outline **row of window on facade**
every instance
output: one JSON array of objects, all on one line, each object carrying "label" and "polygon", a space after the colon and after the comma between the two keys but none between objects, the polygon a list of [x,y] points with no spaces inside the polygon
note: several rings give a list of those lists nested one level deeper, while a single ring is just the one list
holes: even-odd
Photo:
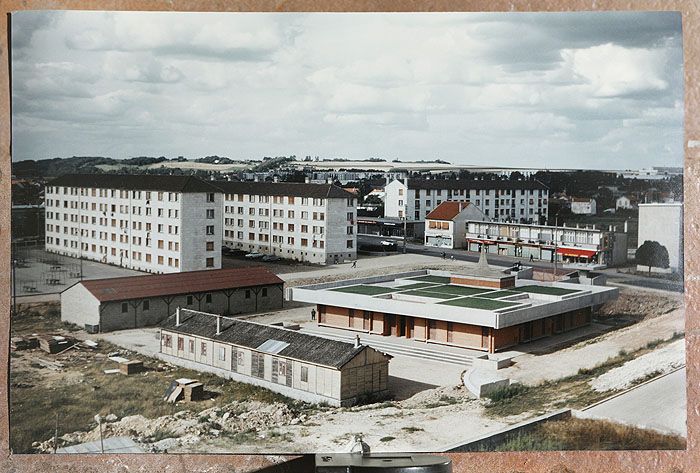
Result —
[{"label": "row of window on facade", "polygon": [[[498,190],[494,189],[486,190],[458,189],[454,190],[446,189],[418,189],[414,192],[419,196],[422,195],[426,197],[429,195],[441,195],[446,194],[448,198],[455,196],[469,196],[473,193],[480,195],[488,195],[509,196],[514,197],[517,195],[526,195],[542,197],[543,193],[548,196],[548,191],[540,189],[536,191],[532,189],[528,190],[520,189],[502,189]],[[404,195],[404,189],[400,188],[398,194],[400,196]]]},{"label": "row of window on facade", "polygon": [[[296,197],[294,196],[273,196],[249,194],[225,194],[225,200],[232,201],[242,202],[246,201],[250,203],[269,203],[271,196],[273,204],[302,205],[325,206],[325,199],[321,198]],[[355,199],[351,198],[347,198],[347,206],[352,207],[355,205]]]},{"label": "row of window on facade", "polygon": [[[266,355],[262,353],[251,351],[251,368],[250,373],[244,373],[245,359],[245,352],[232,346],[231,366],[231,370],[238,373],[245,374],[262,379],[264,378],[264,360]],[[285,378],[285,384],[291,385],[291,380],[293,373],[291,361],[277,357],[272,357],[273,363],[273,380],[277,380],[280,376]],[[300,366],[300,381],[304,383],[308,382],[308,366]],[[162,340],[163,345],[167,348],[172,348],[172,335],[163,333]],[[227,350],[225,346],[220,346],[217,355],[218,360],[224,362],[226,361]],[[181,352],[185,352],[185,337],[177,336],[177,350]],[[207,357],[208,341],[200,341],[200,357]],[[196,346],[196,341],[190,338],[187,349],[190,354],[195,354]]]},{"label": "row of window on facade", "polygon": [[[123,259],[129,259],[129,252],[125,250],[119,250],[114,247],[83,243],[82,250],[83,251],[106,256],[109,254],[114,257],[118,256]],[[46,236],[46,244],[54,246],[60,246],[63,241],[63,247],[77,249],[79,248],[78,242],[74,240],[55,238],[51,236]],[[180,258],[166,257],[163,255],[156,255],[155,259],[158,265],[165,266],[167,260],[167,266],[176,268],[180,268]],[[131,260],[136,261],[144,261],[147,263],[153,263],[153,255],[149,253],[144,253],[137,251],[132,251]],[[205,267],[212,268],[215,266],[215,258],[208,256],[205,260]],[[213,251],[215,247],[207,245],[207,248],[213,248],[207,251]]]},{"label": "row of window on facade", "polygon": [[[317,212],[299,211],[300,218],[303,220],[308,220],[311,215],[311,220],[320,221],[325,221],[325,212]],[[244,207],[225,206],[224,213],[231,214],[244,215],[245,211]],[[279,209],[272,209],[272,216],[276,218],[285,218],[285,210]],[[268,208],[258,208],[257,214],[258,216],[269,217],[270,213]],[[286,218],[290,219],[294,219],[297,214],[295,210],[286,210]],[[252,216],[256,215],[256,209],[252,207],[248,209],[248,215]]]},{"label": "row of window on facade", "polygon": [[[195,301],[195,300],[200,301],[203,299],[205,304],[211,304],[213,301],[213,296],[211,293],[207,293],[202,296],[198,297],[194,295],[186,295],[186,306],[193,306]],[[150,310],[150,303],[149,299],[143,299],[132,303],[138,305],[140,302],[142,311],[146,311]],[[130,302],[122,302],[121,307],[121,313],[127,313],[129,310]],[[263,288],[260,292],[260,297],[268,297],[268,293],[267,288]],[[245,299],[251,299],[252,297],[250,289],[246,289],[244,295]]]},{"label": "row of window on facade", "polygon": [[[244,237],[244,232],[240,231],[235,233],[235,238],[238,240],[255,241],[266,243],[270,243],[270,234],[257,234],[249,231],[247,240]],[[298,238],[291,236],[272,235],[272,244],[284,244],[292,246],[296,244]],[[322,249],[326,246],[324,240],[319,240],[314,237],[311,241],[311,245],[309,245],[309,238],[299,238],[300,246],[303,247],[309,247]],[[350,249],[354,248],[354,240],[346,240],[346,248]],[[226,230],[225,233],[225,237],[234,238],[234,232]]]},{"label": "row of window on facade", "polygon": [[[156,191],[145,191],[135,190],[131,191],[127,190],[99,188],[84,188],[60,186],[46,186],[46,194],[69,195],[76,195],[108,198],[133,199],[141,199],[143,195],[148,201],[154,197],[159,201],[177,202],[179,198],[179,193],[174,192]],[[206,193],[206,202],[215,202],[215,193]]]}]

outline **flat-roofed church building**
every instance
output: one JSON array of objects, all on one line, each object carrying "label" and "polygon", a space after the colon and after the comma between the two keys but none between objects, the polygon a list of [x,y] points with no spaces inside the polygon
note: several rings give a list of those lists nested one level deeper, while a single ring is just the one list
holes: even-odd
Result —
[{"label": "flat-roofed church building", "polygon": [[516,275],[489,268],[483,252],[478,267],[467,268],[460,274],[429,270],[291,288],[288,295],[292,300],[317,304],[318,324],[353,331],[371,333],[494,352],[525,342],[574,329],[591,323],[594,308],[618,296],[618,288],[562,283],[547,283],[517,279]]}]

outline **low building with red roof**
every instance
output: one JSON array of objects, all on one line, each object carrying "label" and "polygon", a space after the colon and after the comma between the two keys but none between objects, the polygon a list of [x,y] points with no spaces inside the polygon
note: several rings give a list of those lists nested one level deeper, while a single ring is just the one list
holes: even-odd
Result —
[{"label": "low building with red roof", "polygon": [[61,321],[75,324],[92,333],[134,328],[159,324],[179,307],[226,315],[231,315],[283,308],[283,280],[273,273],[262,267],[224,269],[89,280],[78,282],[61,293]]},{"label": "low building with red roof", "polygon": [[466,222],[469,220],[478,220],[491,221],[479,208],[467,201],[446,201],[441,203],[426,216],[424,240],[425,246],[444,248],[466,248]]}]

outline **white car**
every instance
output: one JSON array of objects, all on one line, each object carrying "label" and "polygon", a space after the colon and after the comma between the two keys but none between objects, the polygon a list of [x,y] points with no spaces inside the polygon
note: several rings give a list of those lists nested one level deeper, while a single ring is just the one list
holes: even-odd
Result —
[{"label": "white car", "polygon": [[253,252],[251,253],[245,254],[245,258],[252,259],[256,259],[264,257],[264,255],[263,253]]}]

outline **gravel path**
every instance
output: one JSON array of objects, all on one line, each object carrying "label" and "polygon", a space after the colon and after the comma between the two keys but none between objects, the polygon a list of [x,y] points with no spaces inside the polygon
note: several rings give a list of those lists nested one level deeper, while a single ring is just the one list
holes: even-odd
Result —
[{"label": "gravel path", "polygon": [[641,356],[605,373],[591,382],[591,385],[594,390],[600,392],[611,390],[622,390],[628,388],[636,381],[640,380],[653,373],[662,374],[668,373],[684,365],[685,363],[685,340],[681,339],[671,343],[668,345]]},{"label": "gravel path", "polygon": [[622,350],[633,351],[643,347],[649,342],[660,339],[667,339],[673,336],[674,332],[680,333],[684,331],[685,323],[684,316],[686,311],[682,308],[660,316],[640,322],[629,327],[618,330],[554,353],[539,356],[528,354],[524,354],[515,358],[515,364],[501,372],[513,380],[526,384],[535,385],[546,380],[554,380],[576,374],[580,368],[592,368],[610,358],[615,356]]}]

